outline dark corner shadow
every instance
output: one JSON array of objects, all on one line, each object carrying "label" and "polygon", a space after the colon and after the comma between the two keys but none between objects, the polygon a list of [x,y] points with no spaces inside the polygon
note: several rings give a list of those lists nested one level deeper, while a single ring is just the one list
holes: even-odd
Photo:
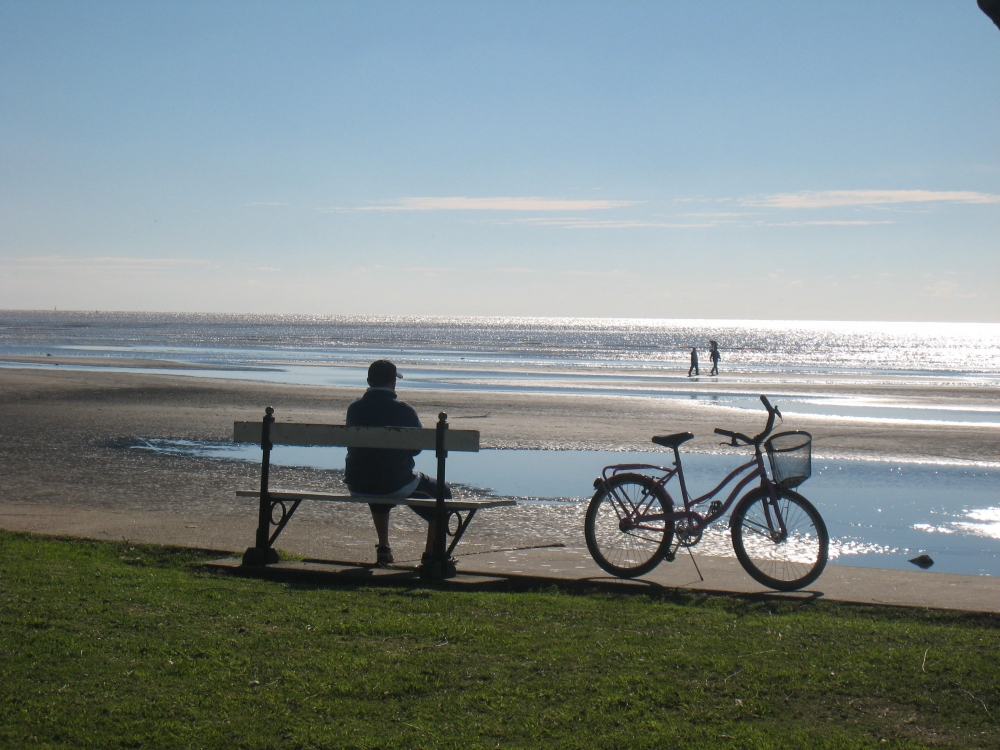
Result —
[{"label": "dark corner shadow", "polygon": [[505,574],[505,578],[511,583],[511,589],[532,590],[555,586],[568,593],[609,593],[621,595],[650,596],[680,604],[689,602],[693,599],[704,599],[713,597],[752,602],[757,601],[778,601],[798,604],[802,606],[819,601],[825,596],[824,592],[816,590],[796,591],[767,591],[751,592],[683,586],[671,586],[640,578],[624,579],[607,576],[595,576],[577,579],[546,578],[535,576]]},{"label": "dark corner shadow", "polygon": [[382,568],[375,564],[329,560],[307,559],[262,566],[240,565],[238,556],[202,563],[202,567],[212,572],[242,577],[262,579],[288,584],[296,588],[316,589],[321,588],[366,587],[383,585],[398,586],[410,585],[418,579],[417,570],[410,568]]},{"label": "dark corner shadow", "polygon": [[823,591],[769,591],[751,592],[700,588],[689,586],[668,586],[645,579],[624,579],[606,576],[569,579],[527,574],[497,574],[461,573],[455,578],[442,581],[430,581],[421,578],[416,567],[380,567],[374,564],[309,558],[299,561],[304,567],[296,567],[293,561],[290,565],[268,566],[220,566],[210,563],[205,566],[232,575],[269,579],[304,589],[331,588],[382,587],[431,588],[454,592],[494,591],[515,592],[551,591],[555,589],[563,593],[587,595],[596,593],[623,596],[644,596],[678,604],[689,604],[693,601],[715,598],[752,602],[782,602],[804,606],[818,601],[824,597]]},{"label": "dark corner shadow", "polygon": [[1000,29],[1000,0],[977,0],[979,8],[993,21],[996,26]]}]

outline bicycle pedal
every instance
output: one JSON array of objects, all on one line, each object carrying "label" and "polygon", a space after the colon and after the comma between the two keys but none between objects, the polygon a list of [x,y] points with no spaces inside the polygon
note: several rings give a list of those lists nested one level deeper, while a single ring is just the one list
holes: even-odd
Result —
[{"label": "bicycle pedal", "polygon": [[668,552],[663,555],[663,560],[667,562],[674,562],[676,558],[676,554],[673,550]]},{"label": "bicycle pedal", "polygon": [[722,502],[718,500],[712,500],[709,506],[709,514],[713,515],[717,513],[721,510],[722,506]]}]

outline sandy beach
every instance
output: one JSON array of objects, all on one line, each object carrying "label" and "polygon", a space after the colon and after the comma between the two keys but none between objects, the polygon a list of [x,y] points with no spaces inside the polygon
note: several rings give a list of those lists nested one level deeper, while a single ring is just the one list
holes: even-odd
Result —
[{"label": "sandy beach", "polygon": [[[363,389],[304,386],[140,373],[60,370],[54,365],[43,369],[0,368],[0,473],[2,480],[0,523],[4,528],[186,544],[237,551],[252,543],[254,510],[233,496],[234,489],[255,486],[259,469],[249,464],[155,454],[127,449],[140,437],[222,441],[230,439],[233,421],[258,419],[267,405],[275,406],[278,420],[342,423],[345,408]],[[761,427],[759,415],[682,399],[571,395],[409,391],[399,390],[429,426],[445,410],[453,427],[480,430],[483,448],[648,450],[651,435],[690,430],[697,438],[684,447],[693,452],[722,451],[711,429],[721,426],[753,434]],[[1000,454],[1000,427],[905,424],[819,418],[787,420],[785,427],[813,432],[817,457],[996,463]],[[464,553],[539,544],[582,544],[582,508],[551,509],[525,505],[515,510],[480,514],[461,546]],[[364,508],[303,506],[278,546],[316,557],[363,560],[373,554],[374,533]],[[802,378],[780,385],[781,392],[848,393],[957,405],[995,405],[1000,399],[997,389],[940,385],[886,385],[859,380],[833,384]],[[273,484],[337,490],[340,480],[334,471],[276,468]],[[392,517],[398,558],[417,558],[422,534],[419,519],[401,509]],[[745,377],[740,381],[700,382],[690,387],[769,392],[775,385]]]}]

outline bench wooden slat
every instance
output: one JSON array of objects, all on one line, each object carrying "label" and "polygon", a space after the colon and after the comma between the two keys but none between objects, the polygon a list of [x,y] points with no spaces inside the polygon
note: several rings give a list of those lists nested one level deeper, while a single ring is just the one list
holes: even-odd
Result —
[{"label": "bench wooden slat", "polygon": [[[278,489],[280,490],[269,490],[268,495],[273,500],[307,500],[358,503],[369,503],[381,501],[390,504],[423,507],[435,507],[436,503],[435,499],[413,498],[390,498],[380,497],[343,495],[339,494]],[[452,500],[445,500],[445,507],[450,510],[475,510],[498,507],[508,507],[517,505],[516,501],[504,499],[490,500]],[[235,493],[238,497],[259,498],[261,493],[257,490],[239,490]]]},{"label": "bench wooden slat", "polygon": [[[274,422],[270,428],[270,441],[276,445],[375,448],[413,450],[434,450],[436,446],[436,430],[432,428],[386,427],[363,427],[339,425]],[[479,432],[474,430],[458,430],[450,429],[446,432],[445,449],[449,451],[479,452]],[[234,442],[260,444],[262,432],[261,421],[247,422],[234,422]]]}]

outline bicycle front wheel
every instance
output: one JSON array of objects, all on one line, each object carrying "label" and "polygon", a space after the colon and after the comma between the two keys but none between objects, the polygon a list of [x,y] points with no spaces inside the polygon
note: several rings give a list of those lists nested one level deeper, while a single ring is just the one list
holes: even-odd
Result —
[{"label": "bicycle front wheel", "polygon": [[741,500],[733,512],[731,519],[732,542],[737,557],[748,574],[763,585],[782,591],[797,590],[815,581],[823,571],[828,559],[829,538],[825,524],[815,507],[804,497],[790,490],[778,489],[777,502],[772,502],[766,488],[751,492]]},{"label": "bicycle front wheel", "polygon": [[586,515],[585,534],[587,546],[593,558],[602,569],[616,576],[629,578],[645,574],[654,568],[669,550],[673,538],[674,524],[664,516],[672,511],[672,505],[666,493],[650,477],[639,474],[619,474],[608,480],[592,499]]}]

